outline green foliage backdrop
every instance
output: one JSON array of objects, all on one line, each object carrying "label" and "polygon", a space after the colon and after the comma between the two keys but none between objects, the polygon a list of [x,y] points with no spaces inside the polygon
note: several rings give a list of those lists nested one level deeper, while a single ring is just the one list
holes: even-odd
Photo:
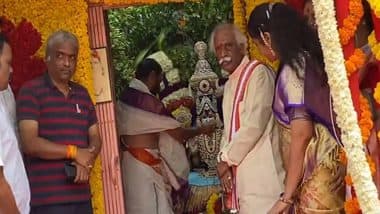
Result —
[{"label": "green foliage backdrop", "polygon": [[[110,10],[108,14],[108,20],[110,28],[112,59],[113,68],[115,72],[115,88],[117,97],[133,76],[136,58],[143,52],[148,55],[159,50],[165,51],[174,64],[180,71],[182,80],[187,81],[193,73],[197,59],[193,49],[194,42],[201,41],[208,42],[209,36],[214,26],[223,22],[230,22],[232,18],[232,0],[205,0],[198,3],[190,2],[151,5],[131,7],[120,9]],[[209,60],[213,67],[214,71],[220,72],[213,55],[209,54]]]}]

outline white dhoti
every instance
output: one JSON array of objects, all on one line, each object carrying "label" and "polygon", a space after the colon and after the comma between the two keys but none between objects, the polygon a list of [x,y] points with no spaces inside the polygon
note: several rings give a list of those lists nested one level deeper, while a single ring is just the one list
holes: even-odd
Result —
[{"label": "white dhoti", "polygon": [[123,152],[123,159],[122,163],[126,210],[128,214],[169,214],[173,213],[173,208],[171,200],[171,189],[177,190],[181,187],[178,182],[178,177],[186,181],[189,171],[189,166],[183,145],[176,141],[164,131],[174,129],[179,127],[179,123],[172,118],[144,111],[119,102],[117,106],[118,123],[119,135],[134,135],[154,133],[160,133],[159,144],[159,150],[139,149],[147,151],[157,159],[161,160],[161,164],[147,164],[137,158],[133,154],[133,152],[127,151]]},{"label": "white dhoti", "polygon": [[237,168],[237,191],[239,200],[240,212],[238,213],[247,214],[263,214],[268,212],[276,201],[279,199],[279,195],[283,190],[283,181],[282,179],[284,175],[278,176],[278,164],[273,156],[273,142],[270,135],[264,136],[263,137],[262,141],[257,144],[253,151],[250,152]]},{"label": "white dhoti", "polygon": [[[172,204],[170,196],[171,191],[171,187],[168,176],[166,167],[165,167],[163,162],[150,166],[135,158],[128,150],[123,153],[123,179],[126,207],[127,214],[172,214]],[[159,161],[158,151],[150,151],[151,154],[155,156]]]}]

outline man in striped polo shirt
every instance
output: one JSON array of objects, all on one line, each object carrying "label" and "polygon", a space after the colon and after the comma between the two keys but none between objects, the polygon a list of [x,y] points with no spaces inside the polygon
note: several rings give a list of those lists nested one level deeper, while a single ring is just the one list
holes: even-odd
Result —
[{"label": "man in striped polo shirt", "polygon": [[[101,149],[101,143],[94,106],[86,89],[80,85],[70,81],[76,69],[79,46],[78,40],[72,33],[64,31],[57,31],[48,38],[45,58],[47,67],[47,71],[44,75],[26,83],[20,90],[17,100],[17,114],[23,151],[26,155],[25,163],[27,170],[31,188],[31,214],[51,213],[58,214],[88,214],[92,213],[90,187],[88,182],[91,169],[95,159]],[[69,163],[74,164],[76,171],[75,179],[69,179],[64,167]]]}]

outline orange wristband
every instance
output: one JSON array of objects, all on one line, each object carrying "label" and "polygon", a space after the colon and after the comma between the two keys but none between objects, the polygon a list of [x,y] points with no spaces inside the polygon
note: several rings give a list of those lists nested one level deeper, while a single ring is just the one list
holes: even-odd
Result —
[{"label": "orange wristband", "polygon": [[73,145],[68,145],[66,151],[66,155],[67,159],[75,159],[77,154],[77,146]]}]

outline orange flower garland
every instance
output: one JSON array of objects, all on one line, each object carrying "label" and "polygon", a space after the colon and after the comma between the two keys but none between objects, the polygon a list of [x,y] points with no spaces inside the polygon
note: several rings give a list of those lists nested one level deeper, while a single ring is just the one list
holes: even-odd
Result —
[{"label": "orange flower garland", "polygon": [[347,157],[345,152],[343,151],[345,150],[341,150],[339,154],[339,159],[342,164],[347,165]]},{"label": "orange flower garland", "polygon": [[373,127],[372,115],[370,107],[369,102],[363,95],[360,95],[360,110],[361,118],[359,122],[359,127],[360,125],[362,136],[363,142],[365,145],[368,140],[371,133],[371,131]]},{"label": "orange flower garland", "polygon": [[346,214],[361,214],[360,208],[357,198],[355,197],[356,198],[349,199],[345,202],[344,207]]},{"label": "orange flower garland", "polygon": [[[339,29],[340,41],[343,46],[348,44],[350,40],[354,37],[358,25],[364,13],[363,6],[360,0],[349,0],[349,14],[343,21],[343,26]],[[365,61],[365,55],[361,49],[355,49],[354,53],[345,61],[345,65],[348,77],[355,72],[364,65]]]},{"label": "orange flower garland", "polygon": [[361,2],[361,0],[350,0],[349,3],[349,14],[343,21],[343,25],[340,29],[339,27],[339,33],[342,46],[343,45],[347,45],[350,40],[350,39],[354,37],[357,27],[364,13],[363,6]]},{"label": "orange flower garland", "polygon": [[347,175],[345,177],[345,183],[350,186],[354,185],[353,184],[353,182],[351,176]]},{"label": "orange flower garland", "polygon": [[355,49],[354,53],[345,61],[345,65],[348,77],[352,74],[354,73],[365,64],[365,60],[366,56],[362,50],[360,49]]}]

